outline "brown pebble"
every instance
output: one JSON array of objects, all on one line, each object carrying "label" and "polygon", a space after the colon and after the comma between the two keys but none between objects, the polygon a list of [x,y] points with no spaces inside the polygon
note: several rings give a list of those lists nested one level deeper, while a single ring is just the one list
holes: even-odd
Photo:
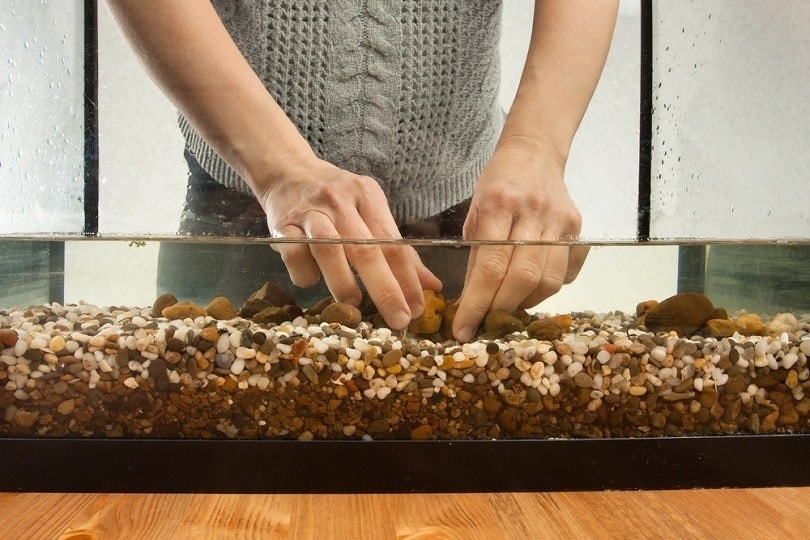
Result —
[{"label": "brown pebble", "polygon": [[13,347],[18,340],[18,335],[15,330],[7,329],[0,329],[0,342],[7,347]]},{"label": "brown pebble", "polygon": [[383,367],[388,368],[397,365],[402,357],[402,349],[393,349],[384,354],[382,359],[382,363]]},{"label": "brown pebble", "polygon": [[205,340],[215,345],[219,339],[220,333],[217,328],[212,326],[204,327],[200,332],[200,337]]},{"label": "brown pebble", "polygon": [[264,286],[255,292],[248,298],[248,302],[257,299],[264,300],[274,306],[281,307],[287,305],[295,305],[296,303],[294,297],[288,292],[275,283],[269,281],[264,284]]},{"label": "brown pebble", "polygon": [[63,401],[58,405],[57,410],[60,414],[67,415],[73,411],[75,407],[75,399],[69,399],[64,401]]},{"label": "brown pebble", "polygon": [[581,371],[573,377],[573,381],[577,387],[590,389],[593,385],[593,379],[590,375],[583,371]]},{"label": "brown pebble", "polygon": [[207,305],[205,309],[208,315],[218,320],[228,320],[237,317],[237,311],[230,301],[226,297],[220,296],[215,298]]},{"label": "brown pebble", "polygon": [[15,411],[12,419],[13,423],[22,428],[29,428],[33,426],[36,422],[39,416],[39,411],[29,411],[22,409]]},{"label": "brown pebble", "polygon": [[157,298],[153,303],[151,312],[153,317],[161,317],[164,309],[177,303],[178,299],[174,295],[170,293],[165,293],[157,297]]},{"label": "brown pebble", "polygon": [[325,307],[321,314],[322,320],[329,323],[337,323],[350,328],[358,327],[362,319],[360,310],[356,307],[349,304],[339,302],[335,302]]},{"label": "brown pebble", "polygon": [[738,329],[738,325],[734,321],[727,319],[710,319],[704,325],[707,333],[712,337],[717,338],[723,338],[732,336]]},{"label": "brown pebble", "polygon": [[523,331],[525,327],[520,319],[508,312],[499,310],[494,310],[487,313],[484,323],[486,332],[497,337],[503,337],[509,334]]},{"label": "brown pebble", "polygon": [[526,327],[529,337],[535,339],[540,340],[551,341],[559,339],[562,335],[564,331],[563,327],[557,322],[547,318],[546,318],[533,321]]},{"label": "brown pebble", "polygon": [[433,435],[433,428],[428,424],[423,424],[411,430],[411,440],[426,440],[430,439]]},{"label": "brown pebble", "polygon": [[192,302],[179,302],[163,309],[161,313],[163,317],[173,320],[176,319],[195,318],[206,315],[205,309],[198,305]]},{"label": "brown pebble", "polygon": [[289,315],[282,307],[274,306],[270,306],[252,315],[253,321],[262,324],[269,324],[276,325],[281,324],[291,319]]},{"label": "brown pebble", "polygon": [[639,303],[636,307],[636,316],[641,317],[643,316],[652,309],[658,305],[658,301],[654,300],[648,300]]},{"label": "brown pebble", "polygon": [[445,339],[453,339],[452,329],[454,318],[459,306],[456,301],[445,300],[445,305],[441,327],[441,333]]},{"label": "brown pebble", "polygon": [[760,316],[756,314],[742,314],[735,321],[737,324],[741,333],[747,336],[760,335],[764,335],[765,328]]},{"label": "brown pebble", "polygon": [[644,314],[644,323],[648,329],[654,332],[665,331],[674,331],[683,336],[691,336],[709,320],[714,316],[714,307],[707,297],[698,293],[679,293],[662,301]]}]

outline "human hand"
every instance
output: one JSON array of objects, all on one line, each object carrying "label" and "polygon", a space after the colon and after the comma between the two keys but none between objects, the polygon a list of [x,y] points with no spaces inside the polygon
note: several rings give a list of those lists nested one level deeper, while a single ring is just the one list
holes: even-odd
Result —
[{"label": "human hand", "polygon": [[[514,138],[500,144],[478,180],[464,227],[464,238],[468,240],[515,240],[553,242],[577,237],[581,229],[581,218],[563,182],[564,165],[557,160],[546,158],[541,150],[528,139]],[[471,247],[465,282],[453,324],[453,335],[462,342],[471,340],[487,313],[492,310],[512,311],[519,307],[532,307],[560,290],[562,285],[573,281],[584,263],[589,248],[583,246],[547,245],[484,245]]]},{"label": "human hand", "polygon": [[[378,183],[370,177],[353,174],[319,159],[309,151],[288,154],[283,161],[261,185],[266,186],[256,195],[266,214],[270,232],[274,237],[287,239],[386,240],[399,239],[400,235],[383,192]],[[403,329],[424,310],[424,289],[441,290],[441,282],[425,267],[412,247],[404,245],[363,243],[276,243],[273,248],[279,251],[294,284],[303,287],[315,286],[322,274],[327,286],[337,301],[357,305],[362,301],[362,294],[352,271],[353,267],[388,325],[395,329]]]}]

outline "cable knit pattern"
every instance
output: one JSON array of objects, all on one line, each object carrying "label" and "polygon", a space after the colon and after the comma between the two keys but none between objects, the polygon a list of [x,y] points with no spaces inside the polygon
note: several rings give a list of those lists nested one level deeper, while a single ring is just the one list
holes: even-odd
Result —
[{"label": "cable knit pattern", "polygon": [[[492,0],[382,1],[378,0],[212,0],[237,45],[283,109],[320,157],[346,170],[374,177],[383,187],[397,221],[427,218],[469,197],[482,168],[492,154],[503,117],[497,104],[500,3]],[[179,121],[190,150],[212,176],[227,186],[250,192],[242,180],[212,151],[184,118]]]}]

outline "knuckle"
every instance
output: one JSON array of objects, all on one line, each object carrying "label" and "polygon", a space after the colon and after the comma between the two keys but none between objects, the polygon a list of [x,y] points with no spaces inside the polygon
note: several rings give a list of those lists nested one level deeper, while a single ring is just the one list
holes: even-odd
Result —
[{"label": "knuckle", "polygon": [[476,265],[481,275],[485,280],[492,281],[501,281],[507,274],[509,263],[509,257],[506,253],[499,251],[491,253]]},{"label": "knuckle", "polygon": [[547,296],[550,296],[560,291],[560,290],[565,282],[565,274],[557,271],[546,271],[540,280],[538,288]]},{"label": "knuckle", "polygon": [[516,268],[510,273],[510,277],[514,282],[514,283],[522,288],[532,290],[542,281],[542,270],[537,265],[531,264],[527,264]]}]

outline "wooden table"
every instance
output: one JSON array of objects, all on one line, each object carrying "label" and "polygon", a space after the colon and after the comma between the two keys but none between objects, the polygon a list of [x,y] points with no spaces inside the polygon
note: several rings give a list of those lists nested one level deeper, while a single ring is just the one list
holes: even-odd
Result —
[{"label": "wooden table", "polygon": [[598,537],[644,538],[807,538],[810,530],[810,487],[802,488],[660,491],[452,494],[263,495],[113,494],[78,494],[0,493],[0,538],[83,538],[198,538],[205,537],[415,539],[442,538],[575,538]]}]

